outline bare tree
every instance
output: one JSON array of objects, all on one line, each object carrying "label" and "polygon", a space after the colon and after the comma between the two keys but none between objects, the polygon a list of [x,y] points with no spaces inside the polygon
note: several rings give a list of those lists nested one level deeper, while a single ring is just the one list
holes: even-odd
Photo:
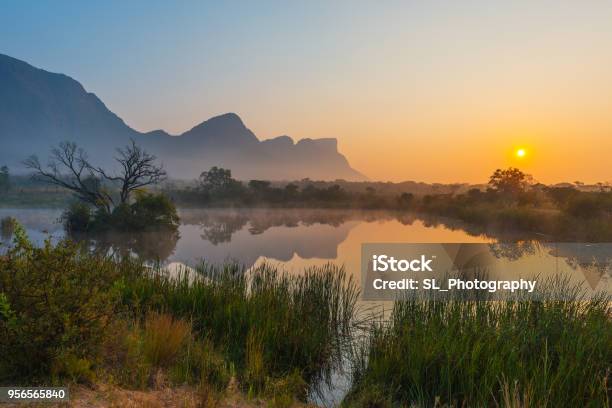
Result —
[{"label": "bare tree", "polygon": [[122,149],[117,149],[118,155],[115,159],[120,165],[122,170],[120,175],[114,176],[110,176],[101,168],[97,168],[93,170],[106,179],[120,184],[120,204],[128,202],[130,195],[133,191],[146,186],[156,184],[165,180],[167,175],[163,167],[155,165],[156,156],[149,154],[141,148],[131,139],[131,144]]},{"label": "bare tree", "polygon": [[49,163],[44,168],[37,157],[33,155],[24,161],[24,165],[28,168],[34,171],[33,177],[38,180],[63,187],[75,193],[79,199],[96,207],[104,210],[110,212],[114,203],[112,198],[109,193],[104,190],[99,182],[94,182],[96,179],[96,173],[92,166],[88,162],[87,154],[73,142],[61,142],[58,147],[52,149]]},{"label": "bare tree", "polygon": [[108,189],[104,187],[103,181],[119,184],[119,204],[127,203],[132,192],[137,189],[163,181],[166,177],[166,173],[161,166],[155,164],[156,157],[148,153],[138,146],[132,139],[131,144],[122,149],[117,149],[118,155],[115,159],[119,164],[121,170],[119,175],[109,175],[103,168],[91,166],[85,151],[72,142],[63,142],[56,148],[52,149],[50,160],[47,166],[43,167],[36,156],[32,156],[24,162],[25,166],[35,171],[33,177],[39,180],[66,188],[76,194],[81,200],[109,213],[115,208],[116,203]]}]

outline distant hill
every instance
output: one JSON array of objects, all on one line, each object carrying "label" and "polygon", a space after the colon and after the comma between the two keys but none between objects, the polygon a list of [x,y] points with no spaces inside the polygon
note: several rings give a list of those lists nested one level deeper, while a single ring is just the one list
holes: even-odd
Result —
[{"label": "distant hill", "polygon": [[44,161],[53,145],[66,140],[76,142],[88,152],[93,163],[104,166],[112,166],[115,148],[125,145],[131,137],[139,144],[158,156],[171,177],[185,179],[194,178],[214,165],[230,168],[237,179],[295,180],[305,178],[324,180],[365,180],[364,176],[352,168],[345,157],[337,151],[337,139],[303,139],[295,142],[288,135],[261,141],[244,124],[238,115],[230,113],[211,118],[178,136],[172,136],[161,129],[143,134],[131,128],[119,117],[108,109],[95,94],[87,92],[79,82],[65,75],[48,72],[11,57],[0,54],[0,165],[7,164],[13,169],[19,170],[21,161],[33,153]]}]

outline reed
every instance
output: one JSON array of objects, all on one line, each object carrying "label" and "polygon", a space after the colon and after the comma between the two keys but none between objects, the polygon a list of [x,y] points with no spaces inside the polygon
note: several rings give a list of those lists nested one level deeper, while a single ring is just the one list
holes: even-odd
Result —
[{"label": "reed", "polygon": [[[567,406],[600,407],[609,406],[612,394],[611,380],[612,360],[612,298],[603,294],[587,299],[580,287],[573,287],[561,278],[547,282],[537,299],[514,299],[507,301],[474,301],[459,299],[440,301],[412,298],[396,302],[388,325],[373,325],[365,351],[354,362],[353,387],[344,404],[352,406],[433,406],[438,403],[453,406],[523,406],[554,407]],[[564,300],[556,300],[561,292]]]},{"label": "reed", "polygon": [[298,275],[289,275],[270,265],[264,265],[248,271],[233,263],[220,266],[204,265],[198,268],[196,277],[186,272],[174,277],[167,276],[161,268],[127,279],[123,287],[123,301],[137,315],[143,316],[151,311],[164,312],[191,322],[197,336],[210,340],[236,368],[245,386],[264,387],[266,379],[271,381],[292,374],[297,370],[304,380],[311,383],[328,378],[333,368],[340,364],[343,354],[350,346],[356,315],[356,304],[359,292],[356,285],[343,269],[330,264],[319,268],[311,268]]}]

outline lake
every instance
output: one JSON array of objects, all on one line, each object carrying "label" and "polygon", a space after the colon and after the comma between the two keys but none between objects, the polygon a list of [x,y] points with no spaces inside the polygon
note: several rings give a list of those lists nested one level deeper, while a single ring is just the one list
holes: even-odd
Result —
[{"label": "lake", "polygon": [[[588,291],[603,290],[611,291],[612,281],[610,277],[612,247],[608,244],[553,244],[545,242],[544,237],[509,232],[484,231],[457,221],[415,214],[384,211],[358,211],[311,209],[180,209],[181,224],[177,235],[150,233],[133,235],[109,234],[89,244],[102,251],[117,250],[138,255],[149,261],[161,261],[171,269],[207,262],[216,264],[234,260],[248,268],[267,262],[277,265],[292,273],[299,273],[309,266],[319,266],[331,262],[344,266],[356,282],[360,282],[361,251],[363,243],[470,243],[487,244],[499,254],[498,278],[512,278],[551,271],[565,271],[573,282],[583,284]],[[25,228],[32,241],[41,245],[46,238],[57,242],[65,235],[59,221],[61,209],[0,209],[0,219],[10,216],[16,218]],[[331,386],[321,385],[319,394],[311,394],[311,401],[318,405],[335,406],[344,396],[350,384],[346,369],[334,373]],[[362,305],[389,310],[391,305],[389,301],[371,302],[362,301]],[[6,231],[0,238],[5,246],[10,239]]]},{"label": "lake", "polygon": [[[278,265],[289,272],[298,273],[308,266],[318,266],[331,262],[341,265],[360,283],[361,247],[363,243],[486,243],[497,247],[500,276],[506,278],[542,273],[565,272],[577,283],[583,283],[590,289],[609,289],[612,252],[610,244],[549,244],[541,236],[495,231],[484,231],[457,221],[415,214],[384,211],[309,209],[180,209],[181,223],[178,235],[154,233],[132,235],[124,234],[108,234],[93,241],[92,246],[105,251],[113,249],[136,254],[149,261],[159,260],[173,268],[179,265],[194,266],[201,262],[217,264],[228,261],[238,262],[248,268],[266,262]],[[6,209],[0,209],[0,219],[11,216],[19,220],[33,241],[40,245],[46,238],[59,241],[64,235],[59,219],[62,211],[55,209]],[[510,251],[502,243],[521,241],[520,251]],[[9,237],[5,235],[0,237],[6,243]]]}]

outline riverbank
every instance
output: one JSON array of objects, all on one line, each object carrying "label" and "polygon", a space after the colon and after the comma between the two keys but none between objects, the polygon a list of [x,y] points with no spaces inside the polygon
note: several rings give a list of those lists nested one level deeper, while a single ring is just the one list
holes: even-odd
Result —
[{"label": "riverbank", "polygon": [[187,385],[217,401],[224,401],[232,384],[249,400],[265,400],[274,406],[285,407],[307,402],[310,391],[321,381],[326,381],[340,361],[350,343],[358,290],[341,268],[331,267],[310,269],[300,276],[291,276],[266,265],[248,271],[237,265],[201,266],[196,276],[187,270],[170,275],[163,269],[151,268],[132,258],[117,259],[90,253],[70,241],[62,241],[55,246],[48,242],[41,248],[31,245],[20,225],[16,225],[13,245],[0,259],[0,383],[8,385],[63,384],[107,384],[124,389],[147,392],[163,387],[173,389]]},{"label": "riverbank", "polygon": [[[275,407],[304,406],[320,384],[327,384],[342,365],[348,362],[352,370],[345,407],[447,404],[451,406],[557,406],[569,399],[583,406],[606,406],[612,395],[612,303],[609,296],[590,299],[575,297],[571,301],[472,302],[468,301],[396,301],[389,323],[381,326],[376,320],[358,319],[358,291],[354,282],[338,267],[311,268],[300,275],[286,275],[266,264],[248,271],[234,264],[201,266],[194,275],[185,271],[170,275],[162,268],[149,268],[133,258],[109,258],[87,252],[68,241],[39,248],[31,245],[18,225],[13,248],[0,258],[0,383],[4,385],[76,385],[84,401],[123,401],[119,405],[144,402],[163,393],[163,398],[198,399],[198,404],[262,404]],[[574,289],[555,287],[567,294]]]},{"label": "riverbank", "polygon": [[[5,408],[44,407],[57,405],[61,407],[66,406],[73,408],[211,408],[258,408],[274,406],[273,401],[255,398],[250,399],[241,393],[235,385],[230,385],[221,399],[213,397],[204,390],[189,386],[183,386],[169,387],[161,385],[157,389],[141,390],[135,390],[122,388],[112,385],[101,383],[90,386],[76,384],[70,387],[70,399],[69,403],[51,404],[47,403],[41,404],[30,403],[4,404]],[[314,405],[294,401],[286,408],[314,408]]]}]

